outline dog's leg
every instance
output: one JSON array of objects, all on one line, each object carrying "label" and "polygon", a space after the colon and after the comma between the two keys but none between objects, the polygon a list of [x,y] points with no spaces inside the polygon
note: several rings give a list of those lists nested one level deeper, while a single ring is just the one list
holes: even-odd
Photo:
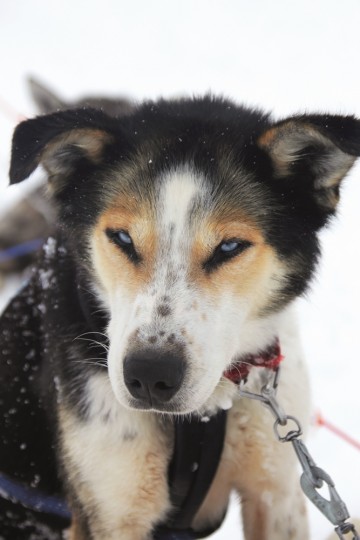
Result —
[{"label": "dog's leg", "polygon": [[[304,497],[299,486],[299,473],[297,459],[291,444],[279,442],[274,435],[273,428],[274,419],[262,404],[248,398],[241,398],[229,413],[226,454],[234,467],[235,488],[241,497],[245,540],[305,540],[309,537]],[[283,407],[286,413],[298,418],[305,432],[310,416],[310,395],[306,370],[296,349],[288,347],[285,338],[282,338],[283,348],[286,359],[283,364],[278,392],[278,401]],[[280,429],[281,436],[295,427],[291,421],[288,426]],[[253,391],[258,391],[263,383],[254,381]]]},{"label": "dog's leg", "polygon": [[[236,489],[240,495],[244,528],[244,535],[246,540],[308,540],[307,516],[304,496],[301,491],[295,455],[289,443],[280,443],[273,438],[269,439],[272,434],[266,430],[257,432],[249,429],[245,436],[242,457],[239,466],[241,473]],[[260,428],[261,422],[260,418],[255,429]]]},{"label": "dog's leg", "polygon": [[[250,403],[237,414],[234,412],[236,422],[235,426],[242,437],[238,439],[236,447],[232,446],[232,436],[229,437],[225,456],[235,461],[236,469],[233,474],[235,479],[235,488],[240,496],[244,529],[245,540],[308,540],[308,529],[305,500],[300,487],[296,458],[290,443],[281,443],[275,440],[272,430],[272,422],[267,413],[259,403]],[[259,414],[249,426],[249,415],[253,406]]]},{"label": "dog's leg", "polygon": [[275,489],[271,493],[265,490],[261,493],[256,493],[243,494],[242,501],[242,511],[244,527],[244,533],[246,540],[308,540],[308,531],[305,501],[300,489],[296,487],[293,493],[285,492],[278,493]]},{"label": "dog's leg", "polygon": [[242,406],[240,410],[232,410],[229,414],[229,427],[222,460],[209,493],[194,523],[195,528],[201,530],[220,521],[231,490],[234,486],[241,500],[245,540],[308,540],[307,521],[304,496],[301,492],[295,458],[290,447],[284,447],[273,438],[273,434],[264,432],[261,423],[257,423],[256,430],[251,430],[247,424],[249,420],[249,410]]},{"label": "dog's leg", "polygon": [[[171,441],[156,415],[142,414],[125,410],[121,412],[122,416],[108,414],[84,421],[78,419],[75,414],[62,408],[60,416],[63,464],[67,482],[81,508],[81,520],[75,519],[71,532],[71,540],[137,540],[147,540],[157,522],[163,519],[170,507],[168,498],[167,475],[168,464],[171,453]],[[87,536],[86,527],[91,532]]]},{"label": "dog's leg", "polygon": [[67,532],[66,540],[89,540],[89,536],[86,532],[86,526],[83,522],[79,517],[77,513],[73,511],[72,514],[72,523],[70,528]]}]

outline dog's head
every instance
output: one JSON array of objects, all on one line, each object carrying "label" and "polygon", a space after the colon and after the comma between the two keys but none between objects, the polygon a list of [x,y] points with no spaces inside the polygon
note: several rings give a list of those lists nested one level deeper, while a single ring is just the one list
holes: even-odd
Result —
[{"label": "dog's head", "polygon": [[278,314],[297,296],[304,292],[312,275],[319,251],[316,234],[335,212],[341,181],[360,153],[360,122],[352,117],[317,115],[295,116],[277,123],[261,112],[238,107],[227,101],[208,97],[201,99],[145,103],[127,118],[115,119],[92,109],[64,111],[23,122],[15,131],[10,175],[13,183],[23,180],[41,163],[48,173],[50,192],[59,209],[59,224],[64,231],[72,254],[93,278],[97,293],[109,312],[109,376],[115,395],[126,406],[167,412],[184,413],[199,409],[222,383],[223,372],[245,354],[252,353],[269,345],[276,335]]}]

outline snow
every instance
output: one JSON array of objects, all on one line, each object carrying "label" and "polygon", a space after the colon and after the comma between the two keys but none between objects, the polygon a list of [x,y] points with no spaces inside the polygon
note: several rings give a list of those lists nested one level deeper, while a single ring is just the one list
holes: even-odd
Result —
[{"label": "snow", "polygon": [[47,259],[50,259],[54,257],[56,253],[57,243],[55,238],[51,237],[49,237],[43,246],[43,249],[45,253]]},{"label": "snow", "polygon": [[[9,2],[1,11],[0,24],[1,76],[0,99],[0,182],[6,184],[12,130],[21,115],[31,116],[35,111],[26,90],[25,77],[31,73],[69,99],[92,93],[133,96],[137,99],[197,94],[211,91],[232,97],[238,101],[272,110],[278,118],[295,112],[316,111],[360,115],[359,25],[360,7],[358,0],[303,0],[299,3],[282,0],[196,0],[133,0],[129,2],[88,0],[86,5],[65,0],[60,5],[48,0]],[[324,256],[310,295],[299,303],[299,318],[305,351],[312,379],[314,409],[360,441],[359,402],[360,357],[358,345],[360,290],[359,284],[360,268],[359,248],[360,236],[360,170],[358,165],[349,175],[343,191],[339,216],[322,236]],[[360,516],[360,453],[324,429],[313,427],[308,440],[310,451],[317,463],[332,476],[352,515]],[[225,526],[213,536],[214,540],[240,539],[237,507],[232,504]],[[310,508],[312,536],[314,540],[325,539],[332,527],[320,513]],[[16,186],[1,196],[1,207],[16,199],[24,188]],[[11,105],[15,112],[5,112],[3,101]]]}]

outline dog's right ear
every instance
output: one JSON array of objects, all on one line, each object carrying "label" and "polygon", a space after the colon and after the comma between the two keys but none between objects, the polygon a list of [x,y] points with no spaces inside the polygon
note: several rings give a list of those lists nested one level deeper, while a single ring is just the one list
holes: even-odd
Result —
[{"label": "dog's right ear", "polygon": [[298,193],[307,205],[312,201],[316,203],[317,210],[324,216],[334,213],[339,200],[340,187],[343,179],[354,163],[360,155],[360,120],[352,116],[345,116],[320,114],[321,115],[303,115],[290,117],[275,124],[266,130],[257,141],[258,146],[267,153],[272,162],[275,182],[283,181],[282,188],[293,194]]},{"label": "dog's right ear", "polygon": [[66,178],[74,171],[80,162],[85,160],[94,164],[99,164],[103,156],[105,147],[113,142],[116,130],[115,121],[102,112],[94,109],[73,109],[75,110],[62,111],[28,120],[19,124],[15,130],[13,138],[10,171],[10,184],[19,183],[26,178],[41,164],[47,172],[50,180],[55,182],[57,178]]}]

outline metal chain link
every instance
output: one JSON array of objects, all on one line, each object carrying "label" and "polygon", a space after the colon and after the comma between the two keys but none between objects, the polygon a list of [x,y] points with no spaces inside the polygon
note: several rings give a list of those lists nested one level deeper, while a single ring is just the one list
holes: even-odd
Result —
[{"label": "metal chain link", "polygon": [[[346,506],[344,502],[339,495],[331,478],[323,469],[317,467],[311,455],[301,437],[302,433],[302,428],[298,419],[292,415],[287,415],[277,400],[276,393],[278,385],[280,373],[280,367],[278,367],[275,372],[266,371],[274,373],[272,382],[268,377],[268,381],[262,387],[259,394],[244,390],[240,384],[239,391],[241,396],[260,401],[269,409],[275,418],[274,431],[277,438],[281,443],[291,442],[294,450],[302,468],[303,472],[300,478],[300,484],[303,491],[307,497],[327,518],[335,526],[335,531],[340,539],[346,540],[344,535],[352,534],[351,540],[360,540],[359,534],[352,523],[347,521],[350,516]],[[329,493],[329,500],[322,496],[317,490],[322,487],[326,483]],[[280,427],[287,427],[287,431],[284,435],[280,433]]]}]

